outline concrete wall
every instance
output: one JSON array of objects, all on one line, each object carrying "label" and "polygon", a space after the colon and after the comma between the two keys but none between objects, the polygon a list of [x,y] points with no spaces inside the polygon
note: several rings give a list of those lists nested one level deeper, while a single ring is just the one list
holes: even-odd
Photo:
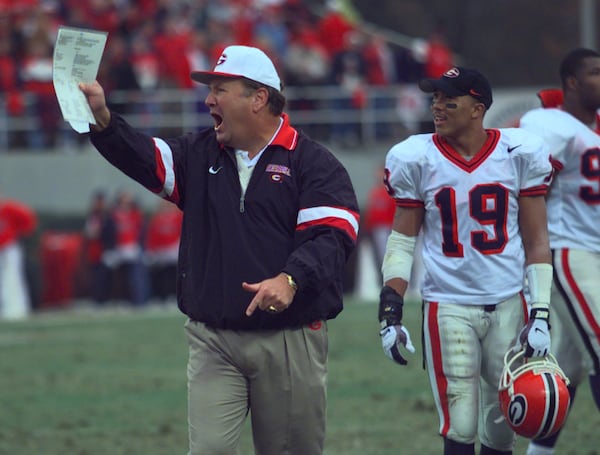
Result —
[{"label": "concrete wall", "polygon": [[[86,146],[81,152],[63,152],[59,151],[0,153],[0,191],[7,197],[18,199],[30,205],[39,212],[57,214],[80,215],[86,211],[91,193],[97,189],[104,189],[112,196],[118,189],[125,188],[133,192],[145,208],[150,209],[159,201],[157,197],[121,173],[100,156],[92,146]],[[383,164],[389,146],[379,146],[343,152],[332,150],[347,168],[352,179],[361,205],[365,200],[367,192],[375,182],[376,169]]]}]

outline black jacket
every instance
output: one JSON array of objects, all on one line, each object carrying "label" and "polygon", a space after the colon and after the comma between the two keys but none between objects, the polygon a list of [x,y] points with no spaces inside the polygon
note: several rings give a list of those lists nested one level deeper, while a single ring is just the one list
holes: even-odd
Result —
[{"label": "black jacket", "polygon": [[[286,114],[281,129],[257,162],[243,200],[234,151],[218,144],[212,128],[171,139],[152,138],[133,130],[119,114],[112,113],[111,123],[105,130],[91,134],[92,143],[109,162],[153,192],[177,204],[184,213],[178,268],[177,284],[179,309],[193,320],[202,321],[214,327],[247,330],[297,327],[317,320],[334,318],[342,309],[343,279],[345,263],[356,244],[359,219],[357,200],[348,174],[339,161],[325,148],[290,126]],[[254,283],[275,276],[282,270],[293,276],[299,287],[291,307],[278,314],[257,311],[249,318],[244,311],[254,296],[242,289],[242,282]]]}]

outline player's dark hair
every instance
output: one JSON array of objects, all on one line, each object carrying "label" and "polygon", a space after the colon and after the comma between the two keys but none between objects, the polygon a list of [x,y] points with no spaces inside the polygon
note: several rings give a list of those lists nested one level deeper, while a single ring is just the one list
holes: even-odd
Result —
[{"label": "player's dark hair", "polygon": [[282,113],[286,103],[286,99],[282,93],[272,87],[264,85],[248,79],[242,77],[242,81],[249,90],[256,90],[260,88],[265,88],[268,92],[268,104],[269,110],[272,114],[279,117]]},{"label": "player's dark hair", "polygon": [[585,59],[588,58],[600,57],[600,53],[594,50],[586,48],[576,48],[567,54],[562,61],[560,67],[559,71],[562,85],[565,86],[568,78],[574,76],[582,66]]}]

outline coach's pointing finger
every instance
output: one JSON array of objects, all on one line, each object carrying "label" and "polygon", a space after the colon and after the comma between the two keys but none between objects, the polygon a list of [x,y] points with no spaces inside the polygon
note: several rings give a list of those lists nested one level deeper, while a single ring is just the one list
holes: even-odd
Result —
[{"label": "coach's pointing finger", "polygon": [[259,306],[261,302],[257,292],[259,291],[259,284],[250,284],[245,282],[241,284],[245,291],[252,292],[257,293],[252,300],[248,306],[246,310],[246,315],[250,317]]}]

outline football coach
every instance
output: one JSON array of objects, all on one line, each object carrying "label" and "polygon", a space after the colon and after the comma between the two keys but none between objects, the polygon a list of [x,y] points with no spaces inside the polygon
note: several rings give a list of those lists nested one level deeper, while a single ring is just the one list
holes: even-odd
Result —
[{"label": "football coach", "polygon": [[335,318],[343,308],[343,278],[346,261],[356,245],[359,221],[357,199],[347,171],[328,150],[293,127],[283,110],[285,105],[281,81],[272,61],[260,49],[238,45],[225,48],[213,71],[192,71],[192,79],[209,87],[205,102],[215,126],[175,138],[151,137],[133,129],[119,113],[109,111],[102,86],[97,82],[80,85],[97,122],[91,126],[91,142],[110,163],[151,191],[178,206],[184,213],[177,273],[177,297],[179,309],[188,317],[185,327],[189,346],[188,377],[189,454],[235,454],[245,419],[250,413],[255,451],[261,455],[315,455],[323,453],[326,420],[327,320]]}]

